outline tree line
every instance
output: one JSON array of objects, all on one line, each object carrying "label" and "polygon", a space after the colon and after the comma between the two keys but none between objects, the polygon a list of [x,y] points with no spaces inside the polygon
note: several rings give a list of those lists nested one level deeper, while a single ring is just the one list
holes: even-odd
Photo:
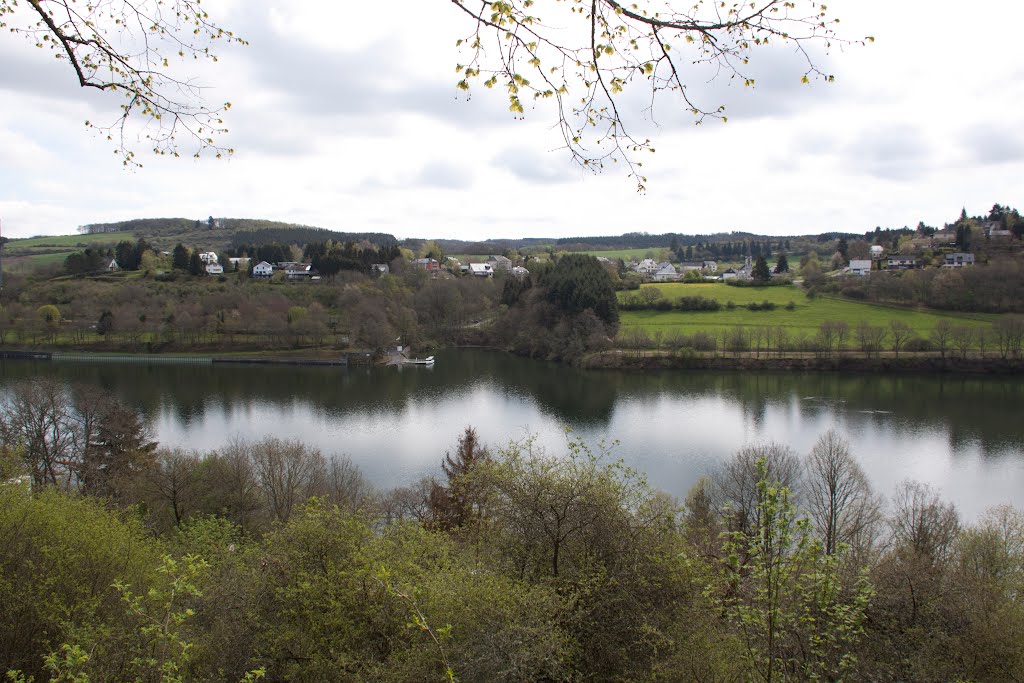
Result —
[{"label": "tree line", "polygon": [[[804,457],[774,443],[748,445],[694,486],[682,503],[659,492],[606,451],[569,436],[564,448],[550,453],[528,440],[489,449],[470,427],[441,460],[438,475],[392,491],[375,491],[345,457],[328,457],[296,441],[232,442],[212,453],[149,449],[115,494],[81,487],[75,478],[40,481],[31,491],[17,483],[0,484],[0,665],[40,680],[168,680],[362,680],[559,681],[588,680],[855,681],[1013,680],[1024,674],[1024,610],[1019,599],[1024,582],[1024,513],[999,505],[970,525],[928,485],[904,481],[888,500],[872,489],[847,441],[831,430]],[[5,481],[30,468],[28,438],[5,433]]]},{"label": "tree line", "polygon": [[[1024,319],[1019,316],[1005,316],[987,326],[955,324],[947,319],[940,320],[924,337],[903,320],[893,320],[887,325],[877,325],[863,320],[852,326],[847,321],[825,320],[816,330],[796,329],[781,325],[738,325],[722,329],[711,329],[688,334],[678,331],[649,333],[641,327],[626,328],[616,339],[617,346],[639,354],[647,350],[664,351],[675,354],[689,351],[742,354],[754,353],[758,357],[786,357],[792,354],[813,354],[819,357],[835,358],[849,352],[858,352],[870,358],[890,351],[897,360],[901,353],[938,354],[943,359],[998,357],[1002,359],[1020,359],[1024,350]],[[658,310],[714,311],[719,302],[698,297],[683,297],[673,303],[661,297],[647,307]],[[773,303],[746,304],[748,310],[773,311]]]}]

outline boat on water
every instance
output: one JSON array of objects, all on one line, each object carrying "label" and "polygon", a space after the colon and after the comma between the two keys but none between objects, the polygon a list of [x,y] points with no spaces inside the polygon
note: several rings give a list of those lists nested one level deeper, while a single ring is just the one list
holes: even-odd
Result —
[{"label": "boat on water", "polygon": [[435,361],[434,356],[430,356],[423,359],[406,359],[403,364],[421,365],[425,365],[432,366]]}]

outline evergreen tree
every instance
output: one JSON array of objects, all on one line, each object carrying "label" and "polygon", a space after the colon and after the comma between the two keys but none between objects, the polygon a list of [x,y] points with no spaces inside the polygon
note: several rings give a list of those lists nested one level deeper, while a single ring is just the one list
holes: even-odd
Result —
[{"label": "evergreen tree", "polygon": [[780,253],[778,257],[776,265],[774,271],[776,274],[785,273],[789,273],[789,266],[787,257],[784,253]]},{"label": "evergreen tree", "polygon": [[752,271],[752,279],[763,282],[770,280],[770,271],[764,256],[758,256]]},{"label": "evergreen tree", "polygon": [[616,324],[619,318],[616,295],[609,274],[595,257],[584,254],[573,253],[563,256],[553,268],[542,275],[540,285],[547,289],[547,300],[566,312],[575,314],[590,309],[602,321],[607,324]]},{"label": "evergreen tree", "polygon": [[193,249],[189,258],[188,267],[189,273],[193,275],[201,275],[204,271],[202,262],[200,258],[198,249]]},{"label": "evergreen tree", "polygon": [[190,257],[188,248],[181,243],[178,243],[174,248],[172,254],[172,267],[176,269],[185,270],[189,270]]}]

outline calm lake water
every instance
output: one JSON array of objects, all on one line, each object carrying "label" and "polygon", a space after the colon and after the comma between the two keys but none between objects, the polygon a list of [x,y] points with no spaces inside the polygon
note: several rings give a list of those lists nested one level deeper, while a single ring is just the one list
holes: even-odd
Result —
[{"label": "calm lake water", "polygon": [[468,424],[492,447],[533,436],[550,452],[560,452],[567,427],[590,442],[617,441],[613,453],[646,474],[652,484],[682,498],[693,483],[745,444],[773,440],[806,454],[821,433],[835,426],[848,440],[876,489],[888,496],[900,481],[911,477],[934,485],[970,519],[997,503],[1024,504],[1024,382],[1014,378],[666,371],[656,372],[585,371],[486,351],[460,350],[438,353],[435,367],[367,368],[159,365],[105,363],[0,361],[0,389],[19,379],[40,374],[98,384],[149,416],[161,445],[206,451],[216,449],[235,436],[251,439],[273,436],[299,439],[328,453],[347,454],[378,487],[399,486],[438,471],[440,460]]}]

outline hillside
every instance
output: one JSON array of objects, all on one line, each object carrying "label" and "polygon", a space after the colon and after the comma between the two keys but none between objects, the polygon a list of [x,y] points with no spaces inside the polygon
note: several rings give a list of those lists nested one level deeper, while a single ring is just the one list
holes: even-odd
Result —
[{"label": "hillside", "polygon": [[135,238],[143,238],[161,250],[171,250],[178,242],[208,250],[219,251],[245,244],[259,245],[273,243],[297,244],[303,245],[309,242],[331,240],[343,242],[351,241],[356,242],[367,241],[379,246],[389,246],[397,243],[396,238],[391,234],[368,232],[345,232],[297,224],[259,219],[210,217],[207,221],[183,218],[154,218],[136,219],[113,223],[84,225],[81,230],[91,237],[115,233],[128,233]]}]

